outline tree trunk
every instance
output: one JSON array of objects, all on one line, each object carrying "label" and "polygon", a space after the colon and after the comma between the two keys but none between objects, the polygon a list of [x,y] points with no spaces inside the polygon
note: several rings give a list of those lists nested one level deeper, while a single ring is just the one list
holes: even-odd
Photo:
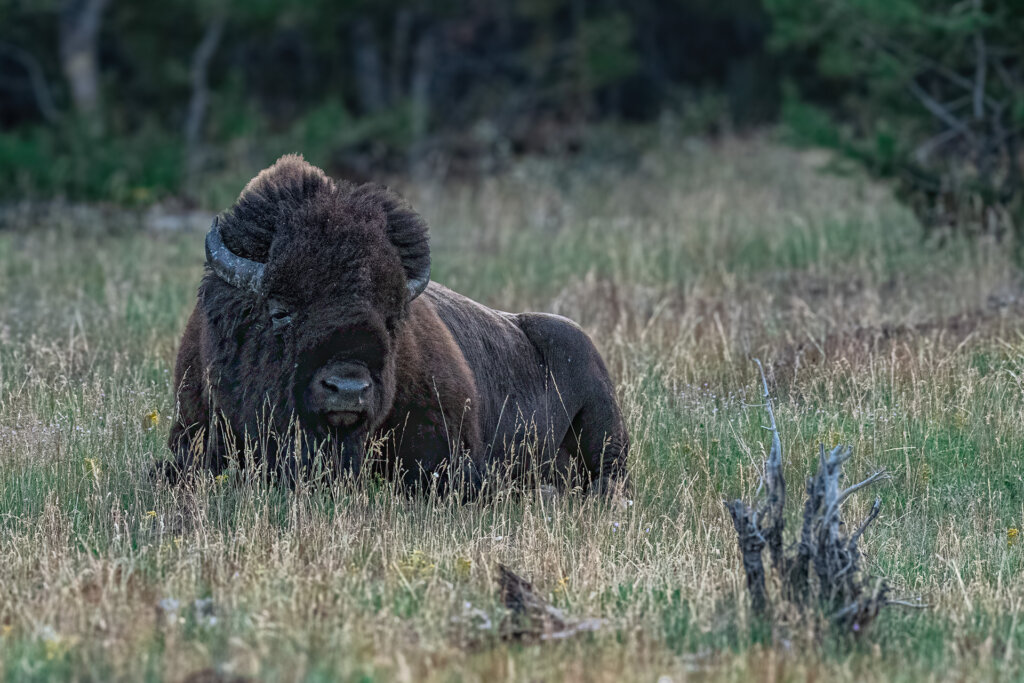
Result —
[{"label": "tree trunk", "polygon": [[392,104],[401,100],[405,94],[403,84],[403,77],[407,57],[408,45],[412,26],[413,12],[406,8],[401,8],[396,13],[393,32],[390,60],[389,99]]},{"label": "tree trunk", "polygon": [[385,106],[384,76],[380,50],[372,23],[368,18],[360,18],[353,24],[353,45],[356,87],[360,106],[364,115],[379,112]]},{"label": "tree trunk", "polygon": [[193,53],[190,73],[192,89],[184,130],[184,135],[186,146],[187,181],[191,184],[203,165],[202,132],[209,98],[208,77],[209,65],[222,37],[226,19],[223,14],[217,14],[209,21],[202,39]]},{"label": "tree trunk", "polygon": [[410,168],[415,176],[422,172],[431,108],[431,90],[436,52],[435,36],[431,30],[427,29],[418,40],[414,51],[410,89],[411,99],[411,126],[412,142],[409,155]]},{"label": "tree trunk", "polygon": [[62,69],[68,82],[72,103],[77,114],[87,121],[92,132],[99,133],[102,127],[102,96],[101,92],[98,53],[98,37],[102,21],[102,14],[109,0],[66,0],[59,16],[59,50]]}]

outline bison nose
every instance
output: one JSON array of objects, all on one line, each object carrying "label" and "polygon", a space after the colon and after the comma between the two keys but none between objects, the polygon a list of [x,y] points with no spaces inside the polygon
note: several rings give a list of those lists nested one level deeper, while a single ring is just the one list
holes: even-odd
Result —
[{"label": "bison nose", "polygon": [[330,403],[347,406],[361,406],[365,404],[368,391],[370,387],[370,382],[364,379],[333,375],[321,378],[321,384]]},{"label": "bison nose", "polygon": [[366,412],[372,399],[372,388],[371,377],[366,367],[356,363],[335,363],[323,367],[315,373],[309,384],[306,397],[309,407],[316,412],[326,415],[329,421],[344,423]]},{"label": "bison nose", "polygon": [[351,373],[325,372],[316,377],[314,386],[318,389],[320,410],[337,418],[339,413],[354,414],[365,412],[370,398],[370,380],[361,373]]}]

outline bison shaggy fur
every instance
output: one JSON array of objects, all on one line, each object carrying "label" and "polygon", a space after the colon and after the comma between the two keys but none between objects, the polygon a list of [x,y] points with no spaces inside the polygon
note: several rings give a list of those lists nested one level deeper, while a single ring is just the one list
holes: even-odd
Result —
[{"label": "bison shaggy fur", "polygon": [[473,493],[490,477],[497,483],[521,480],[536,471],[554,483],[603,491],[625,482],[629,440],[606,367],[588,336],[568,318],[540,313],[505,313],[482,305],[429,280],[428,225],[396,193],[382,186],[334,181],[298,156],[289,154],[249,182],[234,205],[218,217],[207,239],[207,268],[182,339],[174,376],[178,405],[168,444],[176,457],[167,470],[178,475],[200,468],[221,472],[234,457],[291,477],[320,462],[330,472],[375,470],[410,485],[464,486]]}]

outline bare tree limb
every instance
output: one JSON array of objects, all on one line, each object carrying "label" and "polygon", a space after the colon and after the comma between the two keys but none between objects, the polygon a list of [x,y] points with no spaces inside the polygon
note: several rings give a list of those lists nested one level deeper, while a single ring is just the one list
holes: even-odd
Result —
[{"label": "bare tree limb", "polygon": [[891,56],[911,63],[922,69],[926,69],[935,73],[954,85],[958,86],[969,92],[973,92],[973,84],[971,80],[962,76],[939,62],[931,58],[911,50],[904,45],[890,41],[880,39],[878,36],[864,36],[862,41],[868,49],[882,49]]},{"label": "bare tree limb", "polygon": [[410,86],[411,104],[411,126],[412,142],[409,153],[409,166],[415,176],[419,174],[431,113],[431,86],[434,76],[437,47],[433,30],[427,29],[419,38],[414,49],[412,74]]},{"label": "bare tree limb", "polygon": [[825,517],[828,518],[837,513],[839,508],[847,498],[858,490],[878,481],[891,478],[885,470],[879,470],[874,473],[864,480],[838,493],[830,508],[826,512]]},{"label": "bare tree limb", "polygon": [[950,142],[962,135],[962,131],[954,128],[948,128],[925,141],[916,147],[912,154],[916,161],[921,164],[926,163],[931,155]]},{"label": "bare tree limb", "polygon": [[766,507],[766,516],[767,528],[765,537],[773,563],[779,570],[783,570],[783,540],[784,512],[786,495],[785,482],[782,470],[782,447],[767,381],[761,360],[754,359],[758,367],[762,381],[766,410],[768,414],[772,436],[772,443],[768,458],[765,464],[764,482],[767,486]]},{"label": "bare tree limb", "polygon": [[997,57],[993,59],[996,72],[1005,88],[1012,92],[1021,88],[1021,83],[1007,68],[1002,58]]},{"label": "bare tree limb", "polygon": [[876,498],[868,515],[851,537],[849,545],[850,545],[851,549],[856,549],[859,539],[867,528],[877,517],[880,511],[881,503],[881,498]]},{"label": "bare tree limb", "polygon": [[47,122],[51,124],[57,123],[61,117],[53,101],[51,92],[42,67],[37,58],[28,51],[15,45],[0,40],[0,54],[4,54],[21,65],[29,78],[35,100],[40,113]]},{"label": "bare tree limb", "polygon": [[910,79],[908,86],[914,97],[918,98],[928,111],[937,119],[948,126],[960,132],[966,137],[972,140],[974,139],[974,134],[968,125],[954,116],[941,103],[922,88],[920,83],[914,79]]}]

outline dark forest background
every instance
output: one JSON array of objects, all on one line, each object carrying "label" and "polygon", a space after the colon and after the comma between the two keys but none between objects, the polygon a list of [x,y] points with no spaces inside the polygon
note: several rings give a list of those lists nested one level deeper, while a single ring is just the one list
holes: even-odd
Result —
[{"label": "dark forest background", "polygon": [[1003,234],[1024,223],[1021,136],[1024,125],[1024,2],[1009,0],[507,0],[478,1],[298,0],[0,0],[0,199],[13,200],[58,198],[143,205],[167,199],[216,207],[225,200],[216,188],[231,187],[282,152],[298,151],[335,174],[358,178],[400,173],[480,174],[493,172],[518,155],[537,154],[627,158],[667,129],[684,136],[721,136],[769,127],[796,143],[825,146],[893,183],[926,223]]}]

